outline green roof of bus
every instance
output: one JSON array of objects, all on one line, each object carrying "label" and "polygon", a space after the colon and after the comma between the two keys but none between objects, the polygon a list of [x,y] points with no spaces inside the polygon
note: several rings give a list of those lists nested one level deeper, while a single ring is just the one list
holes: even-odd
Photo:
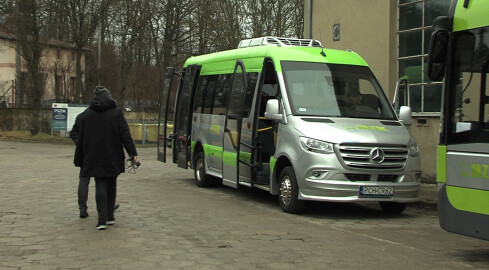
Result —
[{"label": "green roof of bus", "polygon": [[261,72],[263,63],[265,57],[271,58],[274,61],[276,70],[281,71],[280,61],[292,61],[317,62],[367,66],[367,63],[357,54],[353,52],[328,49],[324,49],[326,57],[321,55],[321,48],[315,47],[305,47],[268,45],[266,46],[253,47],[230,50],[188,58],[184,66],[195,64],[202,65],[201,74],[205,75],[220,74],[225,74],[232,73],[237,59],[241,59],[244,63],[247,72]]},{"label": "green roof of bus", "polygon": [[453,31],[459,31],[483,27],[489,25],[489,8],[488,1],[469,1],[468,7],[466,8],[463,7],[465,1],[459,0],[456,5],[453,24]]}]

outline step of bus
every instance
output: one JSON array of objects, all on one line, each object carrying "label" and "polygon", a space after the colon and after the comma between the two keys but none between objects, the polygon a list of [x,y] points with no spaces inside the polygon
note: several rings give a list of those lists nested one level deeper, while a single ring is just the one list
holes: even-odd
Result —
[{"label": "step of bus", "polygon": [[269,183],[269,178],[267,177],[268,178],[263,178],[257,177],[253,182],[254,186],[255,184],[268,185]]},{"label": "step of bus", "polygon": [[268,185],[254,184],[253,183],[253,187],[267,191],[270,191],[270,187]]}]

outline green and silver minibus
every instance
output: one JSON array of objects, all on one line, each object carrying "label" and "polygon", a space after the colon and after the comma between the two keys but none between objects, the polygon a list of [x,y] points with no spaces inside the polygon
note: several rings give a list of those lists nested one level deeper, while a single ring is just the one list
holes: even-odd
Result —
[{"label": "green and silver minibus", "polygon": [[[173,134],[171,138],[173,162],[184,168],[193,168],[197,185],[201,187],[222,184],[236,188],[243,187],[263,189],[278,197],[283,211],[297,213],[303,210],[305,201],[366,202],[379,202],[384,211],[400,213],[408,203],[417,201],[421,170],[417,144],[404,125],[411,121],[411,109],[403,105],[396,113],[366,62],[356,52],[324,49],[318,40],[261,37],[241,41],[237,49],[189,58],[180,73],[170,66],[167,70],[160,113],[158,156],[160,160],[166,161],[167,142],[166,131],[169,115],[173,114]],[[178,80],[175,105],[170,111],[171,88],[174,80]]]},{"label": "green and silver minibus", "polygon": [[487,78],[489,62],[489,2],[479,0],[452,1],[449,16],[435,18],[433,32],[430,44],[427,76],[434,81],[440,81],[445,77],[437,166],[438,200],[439,223],[443,229],[452,232],[489,240],[489,83]]}]

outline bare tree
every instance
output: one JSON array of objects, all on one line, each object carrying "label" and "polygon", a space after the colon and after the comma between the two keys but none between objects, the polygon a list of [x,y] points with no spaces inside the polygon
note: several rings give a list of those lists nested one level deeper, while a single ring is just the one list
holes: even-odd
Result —
[{"label": "bare tree", "polygon": [[41,68],[41,59],[43,47],[40,34],[41,30],[40,5],[40,1],[32,0],[17,0],[16,5],[15,22],[17,43],[25,63],[28,70],[27,83],[26,87],[28,104],[32,111],[30,130],[32,135],[36,135],[40,129],[40,122],[41,100],[44,88],[44,79]]},{"label": "bare tree", "polygon": [[[100,83],[107,87],[112,92],[114,97],[118,96],[117,90],[120,89],[120,60],[118,54],[114,45],[106,42],[102,44],[101,48],[102,62],[100,73],[100,78],[98,75],[98,43],[93,43],[89,48],[91,49],[86,54],[86,67],[85,84],[87,89],[94,89],[99,83],[99,79],[100,79]],[[87,96],[84,102],[88,102],[91,97]]]},{"label": "bare tree", "polygon": [[102,17],[106,15],[110,6],[115,0],[58,0],[62,2],[69,19],[71,31],[71,38],[75,45],[76,55],[75,69],[76,75],[76,85],[74,98],[75,102],[81,102],[81,94],[83,89],[81,61],[81,58],[84,47],[89,44],[89,40],[93,37]]},{"label": "bare tree", "polygon": [[244,6],[245,10],[244,13],[247,17],[247,23],[246,28],[251,32],[249,37],[270,36],[301,38],[303,37],[303,0],[247,0]]},{"label": "bare tree", "polygon": [[[151,103],[159,100],[166,65],[180,68],[189,56],[236,48],[241,39],[270,35],[301,38],[303,34],[303,0],[60,0],[5,0],[0,2],[0,13],[15,14],[22,6],[21,20],[16,21],[22,41],[25,45],[22,53],[26,62],[30,62],[29,78],[30,91],[28,96],[29,102],[40,104],[41,100],[43,76],[40,75],[40,60],[34,60],[41,56],[42,48],[34,44],[44,44],[43,39],[53,39],[74,43],[76,47],[76,61],[72,68],[76,73],[76,85],[72,99],[76,102],[87,96],[83,81],[83,75],[87,87],[93,88],[99,81],[110,88],[123,106],[125,99],[137,102],[140,107],[152,106]],[[102,64],[101,71],[97,66],[99,37],[101,41]],[[92,50],[86,52],[86,72],[82,74],[82,54],[87,47]],[[55,91],[59,90],[62,83],[55,80]],[[56,97],[62,97],[63,93],[55,92]],[[67,71],[56,70],[59,74]]]},{"label": "bare tree", "polygon": [[216,15],[214,18],[210,18],[213,31],[213,35],[210,43],[212,44],[214,50],[217,51],[232,49],[236,48],[239,43],[244,37],[244,27],[246,23],[246,18],[244,12],[244,7],[241,0],[218,0],[214,2]]},{"label": "bare tree", "polygon": [[52,83],[51,88],[54,89],[54,96],[56,102],[65,102],[71,99],[66,90],[68,87],[67,76],[70,72],[72,68],[70,64],[66,64],[59,60],[56,60],[50,70],[49,75],[51,78],[50,82]]}]

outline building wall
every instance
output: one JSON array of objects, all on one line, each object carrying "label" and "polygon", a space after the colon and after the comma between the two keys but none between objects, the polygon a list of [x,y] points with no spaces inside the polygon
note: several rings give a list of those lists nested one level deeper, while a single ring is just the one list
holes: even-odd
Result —
[{"label": "building wall", "polygon": [[[398,75],[397,52],[398,48],[397,35],[397,1],[373,0],[305,0],[305,33],[305,37],[320,40],[325,48],[330,48],[343,50],[350,49],[361,55],[366,61],[376,76],[391,102],[394,95]],[[436,182],[436,145],[438,144],[439,118],[436,114],[431,116],[421,115],[414,115],[413,123],[410,129],[411,133],[417,140],[422,160],[423,182]],[[336,23],[340,25],[340,36],[338,41],[334,41],[333,34],[333,27]],[[310,3],[312,3],[311,10],[311,17],[308,13]],[[312,36],[307,36],[310,31]],[[311,26],[309,31],[309,21]]]},{"label": "building wall", "polygon": [[[71,93],[72,91],[71,79],[76,77],[75,63],[76,57],[74,54],[74,50],[60,47],[48,47],[43,52],[42,62],[43,72],[47,75],[46,86],[46,91],[44,94],[44,100],[55,99],[55,77],[58,76],[61,80],[62,87],[61,90],[66,93],[66,92]],[[81,65],[83,74],[85,65],[84,62],[85,58],[82,54]],[[73,100],[69,95],[62,98]]]},{"label": "building wall", "polygon": [[4,92],[8,90],[9,87],[15,79],[15,49],[11,47],[11,43],[7,40],[0,39],[0,89],[5,89],[0,91],[0,97],[4,96]]},{"label": "building wall", "polygon": [[414,117],[412,127],[411,125],[410,131],[414,138],[416,138],[421,157],[422,179],[423,183],[424,182],[436,183],[436,172],[437,150],[437,146],[439,139],[439,133],[440,117],[426,117],[418,116]]},{"label": "building wall", "polygon": [[[44,48],[41,58],[41,69],[46,77],[44,94],[42,98],[42,102],[53,99],[55,99],[56,77],[58,77],[59,81],[62,85],[61,90],[68,96],[62,96],[61,99],[66,99],[73,100],[74,87],[73,82],[76,77],[75,65],[76,57],[73,47],[61,46],[55,46],[49,45]],[[14,106],[15,102],[16,74],[16,63],[15,40],[9,39],[4,39],[0,38],[0,94],[1,102],[7,100],[10,107]],[[27,73],[28,71],[25,62],[21,62],[21,73]],[[83,53],[81,65],[83,75],[85,64],[85,56]]]},{"label": "building wall", "polygon": [[11,98],[14,90],[16,71],[15,73],[16,64],[15,42],[11,40],[7,39],[0,39],[0,106],[4,106],[13,102],[12,98]]},{"label": "building wall", "polygon": [[[330,48],[343,50],[350,49],[360,54],[370,66],[377,78],[389,97],[393,96],[396,79],[395,57],[396,53],[396,12],[392,14],[391,10],[396,8],[395,1],[371,0],[343,0],[339,1],[335,0],[313,0],[312,13],[312,38],[320,40],[325,48]],[[334,41],[333,36],[333,28],[335,24],[339,24],[340,28],[340,41]]]}]

